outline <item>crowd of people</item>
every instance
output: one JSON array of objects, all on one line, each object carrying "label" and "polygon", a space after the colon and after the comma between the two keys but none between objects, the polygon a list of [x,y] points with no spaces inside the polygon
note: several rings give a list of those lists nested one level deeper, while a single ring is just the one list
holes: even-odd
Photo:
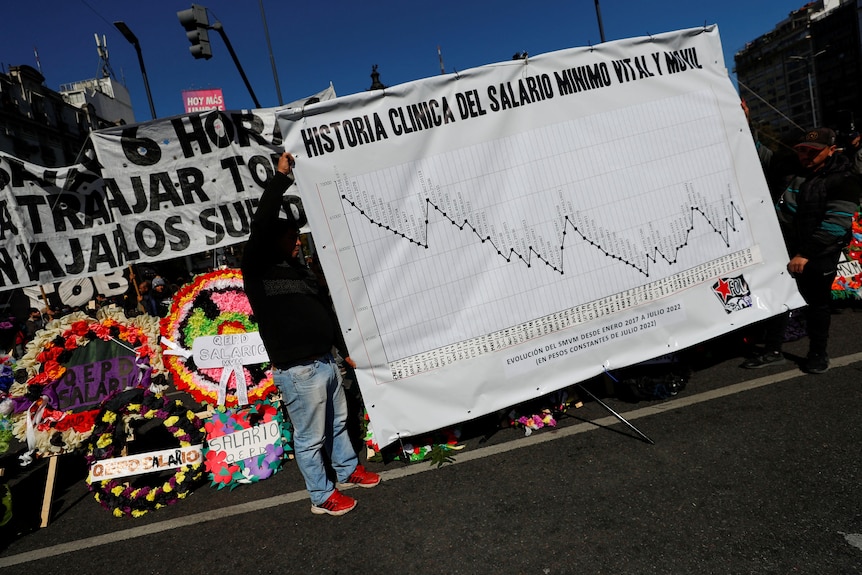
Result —
[{"label": "crowd of people", "polygon": [[26,318],[10,317],[4,322],[0,322],[0,344],[5,352],[18,359],[24,355],[27,343],[32,340],[37,332],[49,324],[52,320],[59,319],[74,312],[82,312],[94,317],[101,308],[113,305],[122,309],[128,318],[144,313],[157,317],[164,317],[169,313],[173,295],[187,279],[182,276],[169,283],[164,276],[148,270],[141,282],[130,281],[128,289],[123,294],[110,296],[98,293],[87,304],[74,306],[66,304],[56,305],[43,300],[41,307],[29,307]]}]

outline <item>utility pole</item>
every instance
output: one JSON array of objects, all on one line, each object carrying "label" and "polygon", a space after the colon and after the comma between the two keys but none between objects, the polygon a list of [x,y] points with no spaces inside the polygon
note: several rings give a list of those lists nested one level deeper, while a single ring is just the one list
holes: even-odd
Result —
[{"label": "utility pole", "polygon": [[812,120],[812,124],[811,128],[815,128],[819,126],[818,119],[814,85],[816,81],[816,77],[814,73],[814,59],[818,56],[826,52],[826,50],[821,50],[817,52],[806,56],[796,55],[788,56],[788,59],[805,62],[806,68],[807,78]]}]

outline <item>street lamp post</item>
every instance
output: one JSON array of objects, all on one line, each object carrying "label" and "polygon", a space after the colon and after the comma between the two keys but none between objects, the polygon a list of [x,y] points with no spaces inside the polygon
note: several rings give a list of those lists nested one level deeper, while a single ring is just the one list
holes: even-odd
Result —
[{"label": "street lamp post", "polygon": [[152,118],[154,121],[157,117],[153,102],[141,49],[138,39],[135,35],[123,21],[117,21],[112,24],[120,31],[127,41],[133,45],[136,51],[143,78],[146,93]]},{"label": "street lamp post", "polygon": [[220,21],[215,21],[210,28],[215,30],[220,34],[243,80],[256,107],[261,109],[261,105],[258,100],[241,65],[235,52],[226,34]]},{"label": "street lamp post", "polygon": [[806,68],[809,95],[812,118],[812,128],[818,127],[818,121],[816,104],[815,100],[814,85],[815,78],[813,73],[814,59],[818,56],[823,54],[826,50],[822,50],[807,56],[796,55],[788,56],[788,59],[805,62]]}]

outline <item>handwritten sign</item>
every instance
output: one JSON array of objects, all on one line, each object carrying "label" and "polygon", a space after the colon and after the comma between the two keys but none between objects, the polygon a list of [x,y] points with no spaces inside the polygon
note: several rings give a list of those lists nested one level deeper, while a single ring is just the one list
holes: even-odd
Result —
[{"label": "handwritten sign", "polygon": [[187,465],[198,464],[202,458],[202,445],[181,447],[152,452],[119,457],[95,462],[91,465],[89,478],[90,482],[114,479],[134,475],[163,471]]},{"label": "handwritten sign", "polygon": [[193,353],[195,364],[202,368],[212,368],[233,365],[238,362],[242,365],[262,363],[269,361],[267,353],[261,338],[259,332],[244,333],[197,337],[193,343]]},{"label": "handwritten sign", "polygon": [[219,384],[217,404],[224,405],[227,392],[227,384],[232,373],[235,377],[238,403],[242,405],[248,404],[248,383],[243,369],[244,365],[264,363],[270,361],[261,338],[259,332],[244,333],[197,337],[194,341],[192,352],[195,363],[199,368],[223,368]]},{"label": "handwritten sign", "polygon": [[278,421],[272,421],[237,431],[227,435],[208,439],[208,450],[221,451],[227,453],[226,462],[231,463],[266,453],[266,447],[279,441],[281,437],[281,429]]}]

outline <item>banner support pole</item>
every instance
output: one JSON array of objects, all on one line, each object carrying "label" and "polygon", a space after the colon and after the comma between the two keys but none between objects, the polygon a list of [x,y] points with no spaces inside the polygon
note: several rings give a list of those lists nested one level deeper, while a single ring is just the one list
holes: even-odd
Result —
[{"label": "banner support pole", "polygon": [[598,398],[579,382],[575,384],[575,385],[609,412],[621,422],[628,426],[632,430],[636,433],[645,441],[652,445],[656,443],[643,433],[631,423],[608,405]]},{"label": "banner support pole", "polygon": [[[40,284],[39,287],[41,296],[46,310],[50,308],[50,306],[46,292],[43,285]],[[39,316],[42,316],[41,312]]]}]

